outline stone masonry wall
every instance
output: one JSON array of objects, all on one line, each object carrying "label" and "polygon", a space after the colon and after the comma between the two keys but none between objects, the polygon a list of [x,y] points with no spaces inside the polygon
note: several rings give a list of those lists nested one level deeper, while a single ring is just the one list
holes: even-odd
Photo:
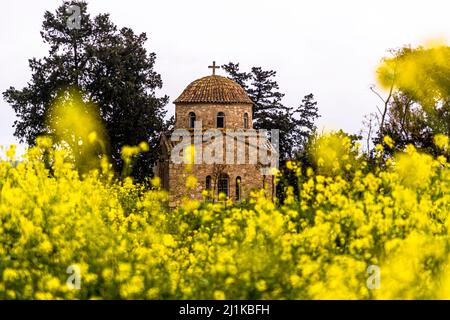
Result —
[{"label": "stone masonry wall", "polygon": [[[206,178],[208,175],[212,177],[211,188],[214,189],[214,165],[209,165],[203,164],[191,166],[189,173],[185,164],[176,164],[170,163],[169,168],[170,205],[172,207],[179,205],[183,197],[202,200],[202,191],[206,189]],[[236,178],[241,177],[241,199],[247,198],[252,190],[257,190],[265,188],[268,198],[273,196],[272,182],[273,184],[272,176],[263,176],[257,165],[244,164],[239,165],[226,165],[223,171],[223,173],[228,175],[229,187],[229,197],[234,201],[236,200],[235,196],[236,192]],[[186,179],[190,175],[197,177],[197,187],[188,194],[185,187]],[[217,184],[215,190],[215,198],[217,198]]]},{"label": "stone masonry wall", "polygon": [[248,104],[178,104],[175,111],[176,117],[176,123],[175,127],[179,129],[185,128],[185,129],[189,128],[189,112],[195,112],[197,121],[202,121],[202,127],[205,129],[216,128],[216,120],[218,112],[223,112],[225,115],[225,128],[236,129],[244,129],[244,113],[248,113],[248,120],[249,128],[252,128],[252,105]]}]

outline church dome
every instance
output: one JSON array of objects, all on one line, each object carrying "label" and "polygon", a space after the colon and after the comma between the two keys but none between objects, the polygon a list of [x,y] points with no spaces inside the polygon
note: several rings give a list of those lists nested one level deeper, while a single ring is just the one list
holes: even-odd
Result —
[{"label": "church dome", "polygon": [[216,75],[211,75],[196,80],[189,84],[179,97],[173,102],[178,104],[189,103],[213,103],[224,104],[241,103],[252,104],[251,100],[243,88],[236,82],[225,77]]}]

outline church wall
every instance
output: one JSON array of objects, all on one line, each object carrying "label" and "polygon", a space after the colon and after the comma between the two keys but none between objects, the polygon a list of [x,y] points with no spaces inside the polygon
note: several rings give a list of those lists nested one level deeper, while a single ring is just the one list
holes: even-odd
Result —
[{"label": "church wall", "polygon": [[[273,197],[273,176],[263,176],[260,166],[248,163],[242,164],[212,165],[204,163],[191,165],[188,172],[186,165],[173,163],[170,159],[170,152],[164,156],[166,162],[162,166],[160,175],[163,180],[163,187],[169,191],[170,203],[170,207],[175,207],[180,204],[184,197],[192,199],[203,200],[202,192],[206,189],[206,177],[209,175],[212,179],[212,189],[216,189],[214,197],[217,199],[217,177],[217,167],[223,167],[222,172],[228,175],[229,187],[229,197],[236,202],[236,178],[241,177],[241,199],[249,198],[251,190],[259,190],[265,187],[267,197]],[[195,112],[197,121],[202,121],[202,129],[206,129],[217,128],[216,124],[217,114],[222,111],[225,115],[225,129],[244,129],[244,114],[247,113],[248,117],[248,128],[252,130],[252,105],[247,103],[226,104],[194,103],[178,103],[175,110],[176,118],[175,129],[189,129],[189,112]],[[187,190],[186,185],[187,177],[191,175],[197,177],[197,187],[193,190]],[[224,139],[224,156],[226,152],[226,139]],[[246,162],[249,158],[247,145],[246,150]],[[203,147],[204,147],[210,142],[204,142]],[[235,144],[234,149],[235,155],[237,151]]]}]

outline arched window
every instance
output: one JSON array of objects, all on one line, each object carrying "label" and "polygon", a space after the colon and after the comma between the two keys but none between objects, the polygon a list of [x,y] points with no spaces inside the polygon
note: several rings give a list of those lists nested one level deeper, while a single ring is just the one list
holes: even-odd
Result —
[{"label": "arched window", "polygon": [[208,175],[206,178],[206,190],[211,190],[211,176]]},{"label": "arched window", "polygon": [[222,193],[226,195],[228,198],[229,192],[229,190],[228,185],[229,187],[228,180],[228,176],[226,175],[221,175],[218,180],[218,194]]},{"label": "arched window", "polygon": [[190,112],[189,115],[189,128],[194,128],[196,119],[196,114],[194,112]]},{"label": "arched window", "polygon": [[248,129],[249,128],[248,123],[248,113],[244,113],[244,119],[243,117],[244,121],[244,129]]},{"label": "arched window", "polygon": [[219,112],[217,115],[217,128],[224,128],[225,126],[225,114],[223,112]]},{"label": "arched window", "polygon": [[240,201],[241,199],[241,178],[239,175],[236,179],[236,193],[235,195],[236,201]]},{"label": "arched window", "polygon": [[209,201],[212,199],[212,180],[211,176],[208,175],[206,178],[205,185],[205,191],[207,191],[206,196],[206,200]]}]

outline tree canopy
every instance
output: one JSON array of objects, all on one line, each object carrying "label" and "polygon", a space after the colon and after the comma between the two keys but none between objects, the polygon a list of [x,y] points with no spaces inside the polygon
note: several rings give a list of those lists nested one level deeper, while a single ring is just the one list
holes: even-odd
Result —
[{"label": "tree canopy", "polygon": [[234,80],[244,88],[253,102],[253,125],[255,129],[264,129],[269,131],[273,129],[279,129],[279,149],[281,161],[296,158],[303,149],[309,137],[316,129],[315,124],[315,120],[319,117],[317,103],[314,99],[313,94],[309,94],[304,97],[299,105],[295,107],[286,106],[282,102],[284,94],[279,91],[279,85],[275,79],[276,75],[276,71],[272,70],[264,70],[260,67],[253,67],[249,72],[241,71],[238,63],[231,62],[221,67],[227,72],[230,79]]},{"label": "tree canopy", "polygon": [[[135,34],[131,28],[118,28],[110,19],[109,14],[100,14],[92,18],[87,11],[87,4],[83,1],[65,1],[54,13],[47,11],[44,15],[41,34],[43,40],[49,47],[48,55],[40,59],[34,58],[30,59],[31,79],[23,89],[11,87],[3,93],[4,98],[13,108],[18,118],[14,123],[15,135],[23,142],[34,145],[37,137],[41,135],[52,135],[52,130],[46,123],[50,107],[61,91],[70,88],[77,88],[82,92],[84,100],[97,104],[109,144],[110,155],[117,170],[120,171],[123,165],[120,155],[121,148],[126,145],[136,145],[143,141],[149,144],[151,151],[140,155],[134,167],[133,175],[139,179],[151,175],[152,164],[157,156],[156,151],[160,132],[165,130],[164,117],[168,96],[157,97],[155,91],[163,86],[161,77],[154,69],[156,54],[146,50],[144,46],[148,39],[145,33]],[[73,13],[67,8],[74,5],[79,8],[78,27],[72,19]]]}]

